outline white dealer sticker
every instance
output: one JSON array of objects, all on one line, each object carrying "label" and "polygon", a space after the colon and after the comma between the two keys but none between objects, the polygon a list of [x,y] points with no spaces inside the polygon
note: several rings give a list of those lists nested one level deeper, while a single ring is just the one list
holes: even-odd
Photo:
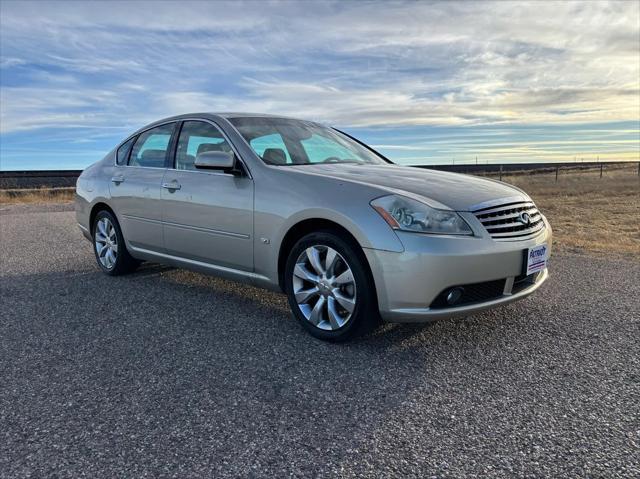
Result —
[{"label": "white dealer sticker", "polygon": [[527,266],[526,275],[527,275],[543,270],[546,266],[548,248],[546,244],[543,244],[530,248],[529,247],[527,258]]}]

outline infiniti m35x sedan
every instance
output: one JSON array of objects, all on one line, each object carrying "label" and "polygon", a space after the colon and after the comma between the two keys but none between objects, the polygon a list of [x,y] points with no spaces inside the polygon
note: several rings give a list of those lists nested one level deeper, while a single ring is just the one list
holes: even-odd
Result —
[{"label": "infiniti m35x sedan", "polygon": [[344,340],[373,327],[380,319],[392,322],[422,322],[472,313],[520,299],[536,291],[548,276],[546,265],[551,251],[551,227],[525,192],[501,182],[445,172],[397,166],[371,148],[343,132],[312,122],[264,115],[199,113],[172,117],[150,124],[128,137],[100,161],[87,168],[77,181],[76,212],[80,229],[93,246],[97,264],[109,276],[130,272],[142,261],[152,261],[218,275],[286,293],[294,315],[311,335],[327,340]]}]

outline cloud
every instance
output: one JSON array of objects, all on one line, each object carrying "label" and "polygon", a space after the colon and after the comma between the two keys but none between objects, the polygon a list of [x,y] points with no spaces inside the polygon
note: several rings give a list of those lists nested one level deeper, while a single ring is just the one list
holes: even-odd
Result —
[{"label": "cloud", "polygon": [[508,122],[512,123],[587,122],[633,118],[637,111],[637,105],[634,101],[640,93],[637,87],[630,85],[613,88],[549,88],[524,91],[507,91],[471,94],[464,92],[442,95],[419,97],[404,92],[412,89],[400,83],[395,89],[344,89],[327,85],[281,81],[260,81],[253,79],[245,79],[239,83],[243,86],[243,95],[223,96],[199,92],[176,92],[159,96],[160,111],[170,114],[188,110],[225,111],[258,111],[296,117],[303,111],[306,118],[347,126],[438,125],[473,125]]},{"label": "cloud", "polygon": [[347,127],[432,125],[451,126],[557,124],[639,120],[640,114],[640,6],[637,2],[318,2],[0,2],[0,80],[2,84],[1,133],[107,127],[125,130],[170,114],[207,110],[257,111],[303,117]]},{"label": "cloud", "polygon": [[7,68],[25,65],[26,63],[25,61],[19,58],[11,57],[4,57],[0,58],[0,67],[3,68]]}]

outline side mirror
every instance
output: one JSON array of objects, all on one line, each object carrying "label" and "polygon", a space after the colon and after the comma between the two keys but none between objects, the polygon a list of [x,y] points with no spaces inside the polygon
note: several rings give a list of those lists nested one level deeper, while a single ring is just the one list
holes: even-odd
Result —
[{"label": "side mirror", "polygon": [[209,169],[230,170],[234,168],[235,164],[235,156],[233,152],[213,151],[206,151],[208,152],[203,152],[197,155],[195,161],[194,166],[199,169]]}]

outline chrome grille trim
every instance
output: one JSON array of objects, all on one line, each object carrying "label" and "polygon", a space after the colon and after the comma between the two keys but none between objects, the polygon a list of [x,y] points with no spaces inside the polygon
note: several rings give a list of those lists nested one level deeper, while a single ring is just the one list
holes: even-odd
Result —
[{"label": "chrome grille trim", "polygon": [[[522,212],[518,212],[510,214],[502,215],[494,218],[490,217],[485,221],[483,221],[483,225],[487,226],[495,224],[503,224],[504,221],[510,220],[514,220],[518,218]],[[529,208],[531,209],[524,210],[529,214],[532,219],[539,217],[540,213],[534,208]]]},{"label": "chrome grille trim", "polygon": [[[543,217],[532,201],[515,201],[496,206],[492,206],[474,210],[473,213],[476,217],[483,225],[492,238],[499,240],[508,240],[527,239],[533,235],[544,229],[544,224]],[[527,213],[530,218],[530,223],[526,225],[519,221],[519,218],[522,213]]]},{"label": "chrome grille trim", "polygon": [[528,207],[531,208],[535,208],[535,204],[531,201],[519,201],[517,202],[512,202],[504,204],[498,206],[490,207],[479,209],[473,210],[474,214],[478,215],[479,214],[484,215],[498,213],[502,211],[507,210],[514,208],[524,208]]}]

